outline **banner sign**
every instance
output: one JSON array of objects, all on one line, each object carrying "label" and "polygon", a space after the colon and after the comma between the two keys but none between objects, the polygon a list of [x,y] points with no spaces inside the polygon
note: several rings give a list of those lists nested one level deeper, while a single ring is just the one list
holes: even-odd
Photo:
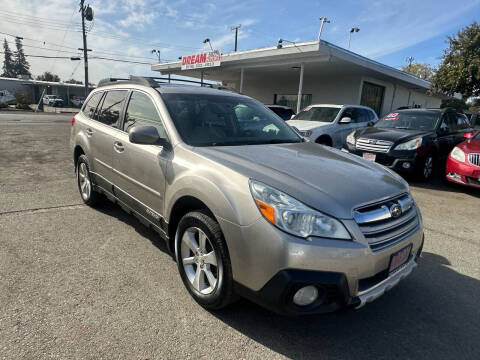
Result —
[{"label": "banner sign", "polygon": [[182,56],[181,70],[186,70],[204,68],[220,66],[221,62],[221,55],[220,51],[216,50],[215,51],[207,52],[200,53],[186,56]]}]

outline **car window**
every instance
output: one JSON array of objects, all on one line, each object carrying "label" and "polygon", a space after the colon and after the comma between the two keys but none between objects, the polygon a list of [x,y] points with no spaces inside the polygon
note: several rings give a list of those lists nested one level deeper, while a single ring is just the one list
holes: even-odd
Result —
[{"label": "car window", "polygon": [[362,116],[361,109],[351,107],[344,110],[341,116],[341,118],[348,117],[350,117],[352,123],[357,123],[361,122]]},{"label": "car window", "polygon": [[94,94],[93,94],[90,98],[84,105],[82,111],[85,115],[86,116],[93,119],[95,114],[95,111],[100,100],[103,94],[103,92],[98,92]]},{"label": "car window", "polygon": [[357,123],[366,123],[370,120],[369,115],[369,111],[365,110],[367,109],[360,108],[356,108],[355,110],[358,114],[357,121]]},{"label": "car window", "polygon": [[308,106],[296,115],[292,120],[302,120],[322,122],[333,122],[341,108],[331,107],[314,107]]},{"label": "car window", "polygon": [[166,133],[160,117],[154,104],[148,95],[137,91],[134,91],[131,96],[129,101],[123,126],[123,130],[127,132],[134,126],[154,126],[157,130],[161,138],[166,138]]},{"label": "car window", "polygon": [[376,115],[375,112],[374,112],[371,110],[367,110],[368,116],[369,121],[374,121],[376,119]]},{"label": "car window", "polygon": [[290,120],[292,116],[294,113],[291,109],[287,109],[278,107],[269,107],[270,111],[271,110],[279,116],[284,120]]},{"label": "car window", "polygon": [[460,130],[468,129],[470,126],[468,119],[464,114],[457,114],[457,128]]},{"label": "car window", "polygon": [[163,93],[161,95],[166,105],[175,126],[184,142],[193,146],[215,146],[284,143],[302,142],[302,138],[280,118],[262,104],[257,101],[243,96],[196,94]]},{"label": "car window", "polygon": [[124,90],[112,90],[107,92],[98,115],[98,121],[110,126],[117,127],[119,122],[120,116],[124,103],[128,91]]},{"label": "car window", "polygon": [[456,132],[458,129],[457,121],[457,117],[455,113],[447,113],[446,116],[446,124],[449,132]]}]

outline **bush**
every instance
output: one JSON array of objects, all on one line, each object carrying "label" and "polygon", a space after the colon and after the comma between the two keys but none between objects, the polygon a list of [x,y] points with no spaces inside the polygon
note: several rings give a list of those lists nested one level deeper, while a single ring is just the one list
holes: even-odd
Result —
[{"label": "bush", "polygon": [[17,109],[31,110],[29,104],[29,98],[28,94],[16,91],[14,94],[15,101],[16,103],[15,105]]},{"label": "bush", "polygon": [[8,106],[8,104],[4,102],[0,102],[0,109],[3,108],[7,108]]}]

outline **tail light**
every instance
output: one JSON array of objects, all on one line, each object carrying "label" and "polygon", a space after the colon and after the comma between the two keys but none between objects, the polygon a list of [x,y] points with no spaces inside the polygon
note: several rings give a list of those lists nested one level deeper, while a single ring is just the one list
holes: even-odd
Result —
[{"label": "tail light", "polygon": [[75,122],[75,116],[74,116],[71,121],[71,126],[74,126]]}]

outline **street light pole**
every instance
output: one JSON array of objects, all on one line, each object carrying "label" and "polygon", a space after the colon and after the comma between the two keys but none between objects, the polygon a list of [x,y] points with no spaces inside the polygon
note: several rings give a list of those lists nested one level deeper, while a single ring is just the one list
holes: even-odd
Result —
[{"label": "street light pole", "polygon": [[321,36],[323,29],[325,23],[330,23],[330,19],[329,21],[326,17],[323,16],[320,18],[321,24],[318,36],[318,41],[320,41],[321,37]]},{"label": "street light pole", "polygon": [[241,24],[240,24],[236,26],[232,26],[231,29],[232,31],[235,30],[235,45],[234,49],[235,53],[237,51],[238,39],[238,30],[241,26]]},{"label": "street light pole", "polygon": [[357,32],[358,32],[361,30],[357,27],[352,27],[349,32],[349,35],[348,48],[350,51],[351,41],[352,33]]},{"label": "street light pole", "polygon": [[158,58],[158,62],[160,63],[161,61],[160,54],[160,50],[155,49],[151,50],[152,55],[153,54],[157,54]]}]

